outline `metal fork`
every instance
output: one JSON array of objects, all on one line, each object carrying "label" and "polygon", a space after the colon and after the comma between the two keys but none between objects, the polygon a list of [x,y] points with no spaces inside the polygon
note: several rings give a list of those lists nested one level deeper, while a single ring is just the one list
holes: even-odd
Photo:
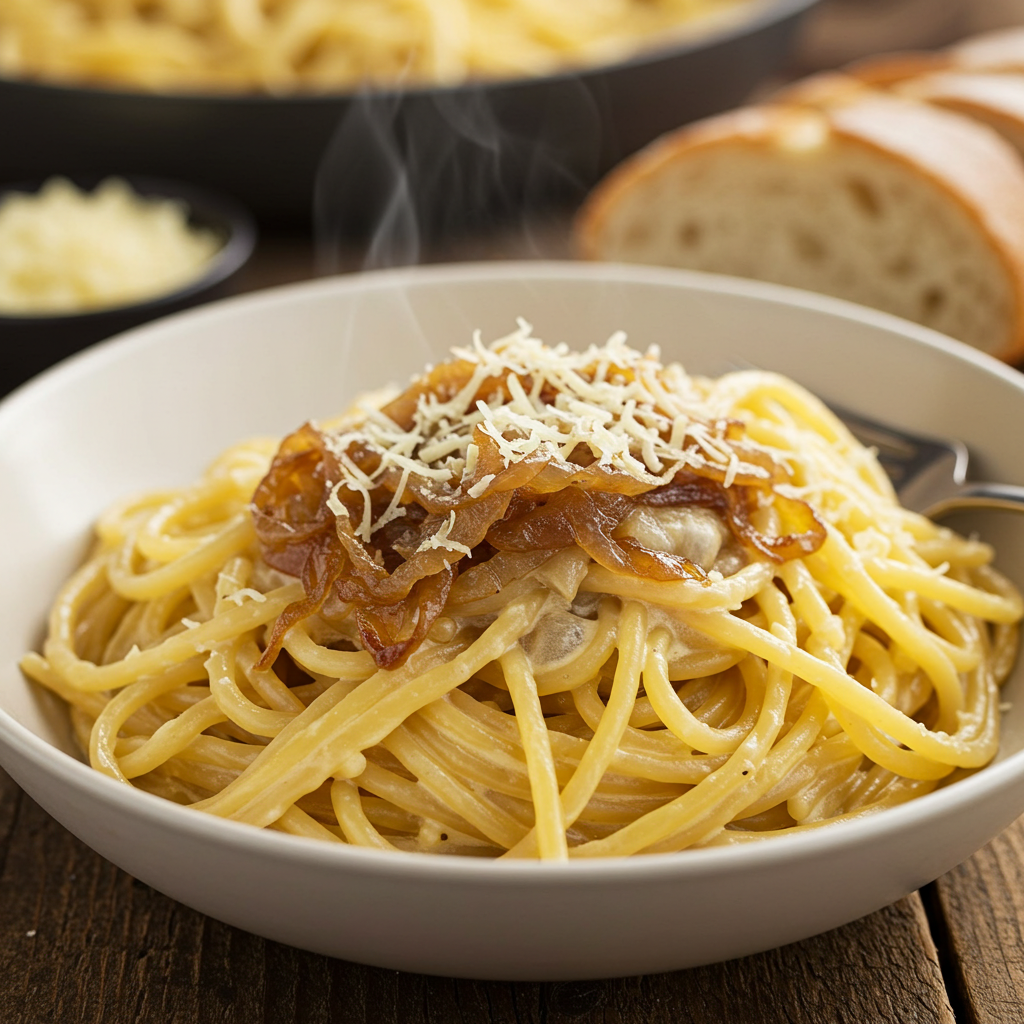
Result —
[{"label": "metal fork", "polygon": [[962,441],[919,436],[869,419],[832,404],[832,409],[862,443],[876,449],[880,463],[892,481],[902,504],[906,507],[935,519],[964,508],[997,508],[1024,512],[1024,486],[966,480],[970,453]]}]

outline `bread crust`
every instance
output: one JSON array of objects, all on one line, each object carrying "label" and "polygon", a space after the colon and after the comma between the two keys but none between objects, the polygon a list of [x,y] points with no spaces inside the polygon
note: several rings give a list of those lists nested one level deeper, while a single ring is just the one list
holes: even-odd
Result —
[{"label": "bread crust", "polygon": [[836,134],[857,140],[899,160],[927,178],[964,209],[986,237],[1009,277],[1014,304],[1013,323],[1002,347],[990,353],[1010,363],[1024,358],[1024,167],[1016,151],[991,128],[954,112],[896,98],[876,97],[860,103],[841,107],[829,113],[831,125]]},{"label": "bread crust", "polygon": [[951,69],[945,71],[919,76],[905,82],[897,92],[917,98],[945,97],[970,98],[991,107],[999,106],[1019,114],[1024,114],[1024,73],[974,71]]},{"label": "bread crust", "polygon": [[955,70],[913,78],[902,83],[896,88],[900,95],[930,103],[987,123],[1012,141],[1024,135],[1024,74],[961,71]]},{"label": "bread crust", "polygon": [[799,123],[815,123],[819,132],[828,132],[825,118],[797,107],[762,106],[742,108],[699,121],[661,137],[613,169],[589,195],[577,215],[573,231],[577,250],[584,259],[601,259],[601,236],[609,217],[624,197],[660,172],[664,167],[704,149],[723,144],[747,145],[755,151],[769,143],[773,144],[785,127]]},{"label": "bread crust", "polygon": [[970,37],[944,51],[954,65],[963,69],[999,71],[1024,71],[1024,26],[983,33]]},{"label": "bread crust", "polygon": [[956,67],[956,62],[948,52],[914,51],[904,51],[883,54],[859,59],[845,66],[844,73],[857,79],[863,83],[878,88],[885,88],[921,75],[936,73]]},{"label": "bread crust", "polygon": [[581,209],[576,222],[575,237],[582,257],[602,259],[602,236],[611,215],[626,196],[667,167],[712,146],[748,146],[753,151],[811,141],[816,131],[822,144],[838,136],[903,166],[931,183],[968,216],[1006,271],[1013,303],[1012,319],[1006,336],[990,353],[1009,362],[1024,358],[1024,166],[1011,146],[991,129],[956,113],[869,91],[863,99],[812,108],[784,105],[742,108],[668,134],[611,172],[597,187]]},{"label": "bread crust", "polygon": [[826,108],[845,103],[858,102],[873,91],[874,86],[843,70],[821,72],[786,85],[771,96],[768,102],[772,105],[800,105]]},{"label": "bread crust", "polygon": [[917,77],[947,71],[982,72],[1024,72],[1024,26],[977,34],[941,51],[898,51],[859,59],[848,64],[842,71],[875,87],[886,88]]}]

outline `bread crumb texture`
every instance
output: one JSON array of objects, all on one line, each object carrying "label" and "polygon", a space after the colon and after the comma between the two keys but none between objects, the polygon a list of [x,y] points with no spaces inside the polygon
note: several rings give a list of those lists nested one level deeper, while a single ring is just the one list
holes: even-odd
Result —
[{"label": "bread crumb texture", "polygon": [[593,240],[594,254],[605,259],[666,265],[754,278],[799,287],[852,300],[916,321],[986,350],[995,351],[1007,342],[1008,328],[1014,317],[1014,296],[1006,267],[980,234],[977,223],[944,190],[911,167],[876,150],[836,137],[818,146],[793,146],[787,134],[766,146],[742,138],[692,150],[682,159],[665,161],[636,187],[619,190]]}]

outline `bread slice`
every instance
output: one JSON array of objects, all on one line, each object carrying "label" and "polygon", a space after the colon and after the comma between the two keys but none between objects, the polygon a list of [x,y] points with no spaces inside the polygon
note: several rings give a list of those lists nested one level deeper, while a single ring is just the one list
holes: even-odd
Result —
[{"label": "bread slice", "polygon": [[874,55],[856,60],[845,66],[843,71],[865,83],[881,88],[893,85],[913,77],[955,69],[957,64],[949,51],[904,51]]},{"label": "bread slice", "polygon": [[1020,153],[1024,155],[1024,74],[948,71],[906,79],[893,89],[898,95],[930,103],[971,118],[992,127]]},{"label": "bread slice", "polygon": [[938,51],[901,51],[869,56],[850,63],[844,68],[845,72],[875,86],[884,87],[924,75],[946,71],[955,71],[973,73],[1024,73],[1024,26],[988,32],[969,37],[954,45]]},{"label": "bread slice", "polygon": [[820,72],[786,84],[771,95],[768,102],[773,105],[789,106],[793,105],[818,107],[824,109],[860,102],[873,95],[885,95],[883,88],[843,69]]},{"label": "bread slice", "polygon": [[931,104],[988,125],[1010,143],[1020,154],[1024,155],[1024,73],[967,72],[953,69],[927,73],[910,73],[922,67],[898,56],[885,59],[879,58],[869,67],[855,66],[839,71],[822,72],[786,85],[772,96],[772,102],[810,106],[828,110],[885,95]]},{"label": "bread slice", "polygon": [[876,54],[852,61],[843,72],[871,85],[883,88],[913,79],[944,72],[958,72],[972,74],[1024,74],[1024,27],[1009,29],[1001,29],[972,36],[943,50],[909,50]]},{"label": "bread slice", "polygon": [[970,37],[944,51],[955,66],[963,70],[1024,72],[1024,26],[987,32]]},{"label": "bread slice", "polygon": [[830,107],[772,106],[747,108],[704,121],[664,137],[612,172],[592,193],[577,219],[577,246],[587,258],[676,266],[768,280],[846,298],[917,321],[1009,361],[1024,357],[1024,167],[1012,148],[988,128],[953,113],[866,90]]}]

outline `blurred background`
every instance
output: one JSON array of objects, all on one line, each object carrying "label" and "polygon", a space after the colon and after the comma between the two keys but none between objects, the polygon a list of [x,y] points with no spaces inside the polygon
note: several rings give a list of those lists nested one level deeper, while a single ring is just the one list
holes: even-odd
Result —
[{"label": "blurred background", "polygon": [[[634,51],[593,42],[577,64],[541,63],[524,75],[514,63],[483,76],[442,65],[426,75],[402,66],[376,88],[268,77],[264,83],[231,79],[227,61],[216,87],[157,74],[130,35],[81,45],[81,66],[102,71],[84,75],[60,65],[62,46],[99,22],[108,0],[0,0],[0,190],[31,192],[53,175],[67,175],[89,188],[110,175],[126,176],[144,192],[185,204],[192,227],[212,232],[224,243],[213,266],[193,283],[101,314],[15,315],[0,306],[0,390],[8,389],[73,350],[164,312],[224,295],[325,274],[411,263],[493,258],[572,257],[571,217],[586,193],[606,171],[656,136],[679,125],[760,97],[795,78],[881,51],[940,48],[971,34],[1024,23],[1024,0],[689,0],[717,4],[714,17],[680,31],[651,32]],[[227,5],[215,0],[160,0],[147,6],[124,0],[142,25],[166,7],[199,21],[215,8],[265,18],[299,0]],[[572,0],[532,9],[564,18],[558,31],[571,34]],[[188,39],[181,33],[160,59],[188,68],[189,52],[171,52]],[[354,19],[374,12],[372,0],[353,0]],[[241,37],[263,29],[255,23],[233,25]],[[302,27],[284,25],[284,42]]]},{"label": "blurred background", "polygon": [[937,47],[946,45],[966,35],[1024,23],[1024,0],[825,0],[810,14],[800,34],[790,70],[796,75],[837,66],[859,57],[883,51]]}]

